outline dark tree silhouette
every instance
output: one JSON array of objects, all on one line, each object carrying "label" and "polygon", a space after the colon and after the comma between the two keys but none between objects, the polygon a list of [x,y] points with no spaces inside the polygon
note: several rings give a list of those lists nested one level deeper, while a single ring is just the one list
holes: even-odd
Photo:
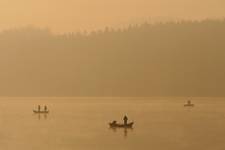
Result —
[{"label": "dark tree silhouette", "polygon": [[161,23],[153,25],[146,23],[139,25],[132,25],[125,29],[113,29],[107,28],[102,31],[97,31],[89,33],[72,33],[61,35],[56,35],[45,29],[27,28],[5,31],[0,33],[0,66],[1,70],[0,79],[0,95],[5,96],[224,96],[225,84],[225,70],[223,69],[225,65],[225,20],[205,20],[203,21],[188,21]]}]

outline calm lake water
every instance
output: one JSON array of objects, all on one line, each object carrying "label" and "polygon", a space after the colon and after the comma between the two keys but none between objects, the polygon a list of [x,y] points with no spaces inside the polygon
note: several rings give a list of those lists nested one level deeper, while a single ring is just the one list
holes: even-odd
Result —
[{"label": "calm lake water", "polygon": [[[192,101],[196,106],[192,108],[184,108],[183,105],[187,100],[187,98],[1,98],[0,103],[0,149],[3,150],[140,150],[202,150],[225,150],[225,98],[192,98]],[[118,129],[114,130],[109,128],[108,123],[113,120],[122,121],[122,118],[126,113],[130,121],[135,121],[134,129]],[[33,114],[32,110],[39,104],[48,106],[50,110],[50,114],[46,115],[41,115]]]}]

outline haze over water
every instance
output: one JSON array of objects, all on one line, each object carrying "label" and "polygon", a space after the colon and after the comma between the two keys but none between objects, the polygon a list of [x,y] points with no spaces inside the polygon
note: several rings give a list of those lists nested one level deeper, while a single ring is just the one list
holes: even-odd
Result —
[{"label": "haze over water", "polygon": [[[124,150],[150,149],[159,150],[198,150],[202,149],[207,150],[220,150],[225,148],[224,142],[225,134],[224,125],[225,127],[225,98],[192,98],[192,102],[196,105],[192,108],[184,108],[183,106],[188,98],[2,98],[0,102],[0,149],[9,150],[21,149],[22,150],[72,150],[76,149],[85,150],[115,150],[113,149]],[[135,121],[134,129],[117,129],[115,130],[109,129],[108,122],[114,120],[121,121],[124,114],[128,115],[129,121]],[[50,112],[47,116],[43,115],[35,115],[32,111],[38,104],[45,105],[49,107]]]},{"label": "haze over water", "polygon": [[[103,0],[0,0],[0,72],[0,142],[0,150],[150,150],[224,150],[225,128],[225,69],[225,41],[225,0]],[[133,129],[119,128],[109,129],[109,122],[116,120],[121,123],[125,114],[129,118],[128,123],[134,121]],[[32,111],[38,109],[38,104],[43,109],[46,104],[51,113]],[[195,107],[183,107],[187,100],[194,102]],[[118,126],[128,126],[126,123],[113,125]],[[40,97],[53,97],[51,98],[38,98]],[[186,98],[190,95],[194,98]]]}]

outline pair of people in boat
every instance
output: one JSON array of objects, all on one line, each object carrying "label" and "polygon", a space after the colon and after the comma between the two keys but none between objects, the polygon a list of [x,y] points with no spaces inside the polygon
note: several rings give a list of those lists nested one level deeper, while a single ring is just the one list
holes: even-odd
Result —
[{"label": "pair of people in boat", "polygon": [[[45,104],[44,109],[45,112],[49,110],[48,109],[46,105]],[[41,109],[41,106],[39,104],[38,106],[38,110],[40,113]]]},{"label": "pair of people in boat", "polygon": [[[123,117],[124,125],[127,125],[128,123],[128,117],[126,115]],[[112,123],[115,124],[117,124],[117,121],[114,120]]]}]

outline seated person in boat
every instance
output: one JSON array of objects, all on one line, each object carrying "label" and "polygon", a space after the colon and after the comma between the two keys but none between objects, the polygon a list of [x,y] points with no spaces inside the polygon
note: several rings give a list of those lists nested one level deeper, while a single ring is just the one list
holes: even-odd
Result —
[{"label": "seated person in boat", "polygon": [[187,103],[189,106],[191,103],[191,101],[189,99]]},{"label": "seated person in boat", "polygon": [[47,110],[47,106],[45,104],[44,109],[45,113]]},{"label": "seated person in boat", "polygon": [[116,125],[117,123],[118,122],[114,120],[112,123],[112,125]]},{"label": "seated person in boat", "polygon": [[38,112],[40,112],[41,108],[40,104],[39,106],[38,104]]}]

